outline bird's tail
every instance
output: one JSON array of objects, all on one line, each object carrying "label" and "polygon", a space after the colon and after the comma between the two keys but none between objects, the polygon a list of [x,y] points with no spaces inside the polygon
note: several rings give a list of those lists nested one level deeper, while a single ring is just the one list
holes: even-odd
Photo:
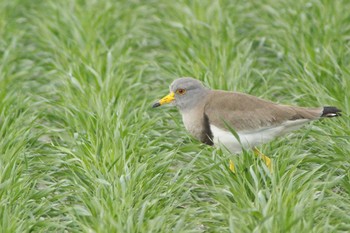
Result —
[{"label": "bird's tail", "polygon": [[341,110],[336,107],[330,106],[325,106],[323,109],[323,111],[321,117],[334,117],[341,116]]}]

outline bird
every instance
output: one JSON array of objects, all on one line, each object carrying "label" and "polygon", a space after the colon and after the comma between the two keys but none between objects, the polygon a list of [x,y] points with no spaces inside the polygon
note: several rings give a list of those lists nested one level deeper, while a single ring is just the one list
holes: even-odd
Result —
[{"label": "bird", "polygon": [[[285,105],[280,104],[259,98],[245,93],[211,89],[204,86],[202,82],[196,79],[189,77],[183,77],[174,80],[169,87],[170,93],[153,104],[153,108],[159,107],[166,104],[170,104],[177,107],[182,116],[183,123],[187,131],[196,139],[205,144],[212,146],[222,146],[230,151],[231,153],[238,154],[244,150],[253,149],[255,153],[261,157],[269,168],[271,168],[271,159],[258,150],[257,146],[267,143],[276,138],[284,135],[300,128],[304,125],[312,121],[322,118],[328,118],[341,116],[341,110],[336,107],[331,106],[317,107],[304,107]],[[235,173],[235,167],[231,159],[229,168]]]}]

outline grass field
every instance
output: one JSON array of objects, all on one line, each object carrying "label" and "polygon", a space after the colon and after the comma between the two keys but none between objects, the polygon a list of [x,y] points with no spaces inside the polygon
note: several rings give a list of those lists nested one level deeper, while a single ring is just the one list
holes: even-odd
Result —
[{"label": "grass field", "polygon": [[[24,0],[0,0],[0,232],[237,232],[350,232],[350,94],[350,1],[344,0],[249,0],[154,1],[128,0],[123,1],[67,0],[56,1]],[[281,103],[305,106],[333,105],[343,109],[343,117],[315,122],[292,134],[260,147],[260,150],[274,159],[273,173],[268,172],[267,167],[248,150],[240,157],[201,144],[186,133],[179,112],[171,108],[151,109],[153,102],[168,93],[168,84],[179,76],[194,76],[213,88],[240,91]],[[233,174],[228,168],[229,158],[235,162],[238,174]]]}]

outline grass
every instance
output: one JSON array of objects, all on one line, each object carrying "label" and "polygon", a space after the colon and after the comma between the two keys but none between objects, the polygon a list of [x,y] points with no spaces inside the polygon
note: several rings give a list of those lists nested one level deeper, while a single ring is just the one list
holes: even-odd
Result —
[{"label": "grass", "polygon": [[[36,1],[2,0],[0,6],[0,224],[1,232],[345,232],[350,231],[350,142],[349,98],[350,80],[350,2],[343,0],[320,0],[208,1],[91,1]],[[264,164],[248,150],[240,157],[201,144],[186,133],[178,112],[172,108],[151,109],[152,102],[166,94],[170,82],[178,76],[194,76],[213,88],[245,92],[281,103],[305,106],[336,105],[344,111],[343,117],[318,121],[294,133],[262,146],[261,150],[274,159],[274,172],[270,174]],[[229,158],[234,160],[239,174],[234,175],[228,169]]]}]

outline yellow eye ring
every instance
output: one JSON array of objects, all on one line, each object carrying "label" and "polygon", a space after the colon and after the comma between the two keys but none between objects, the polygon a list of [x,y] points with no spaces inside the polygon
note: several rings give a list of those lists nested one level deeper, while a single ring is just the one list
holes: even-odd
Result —
[{"label": "yellow eye ring", "polygon": [[186,93],[186,90],[184,89],[180,89],[182,88],[178,89],[177,88],[176,93],[182,95]]}]

